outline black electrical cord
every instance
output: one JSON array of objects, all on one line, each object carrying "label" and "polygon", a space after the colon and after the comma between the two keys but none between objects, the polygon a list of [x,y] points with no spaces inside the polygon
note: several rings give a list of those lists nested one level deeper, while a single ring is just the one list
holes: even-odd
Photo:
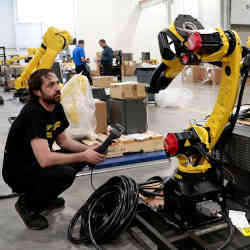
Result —
[{"label": "black electrical cord", "polygon": [[[129,227],[136,213],[139,196],[139,188],[135,181],[131,178],[123,176],[117,176],[111,178],[94,192],[83,206],[79,209],[70,222],[68,229],[68,238],[72,243],[77,244],[83,243],[87,244],[91,243],[99,250],[103,248],[99,245],[112,240],[118,236]],[[73,237],[73,231],[79,219],[81,223],[79,237]]]},{"label": "black electrical cord", "polygon": [[10,193],[12,194],[2,195],[0,196],[0,200],[6,199],[19,197],[21,195],[17,193]]},{"label": "black electrical cord", "polygon": [[164,188],[155,187],[151,185],[154,184],[163,184],[163,179],[157,176],[153,177],[147,181],[143,183],[139,184],[139,192],[142,196],[147,197],[156,197],[156,196],[160,197],[164,197],[164,195],[160,193],[163,189]]},{"label": "black electrical cord", "polygon": [[230,243],[232,241],[232,237],[234,232],[234,227],[231,221],[231,220],[227,214],[228,213],[221,213],[221,214],[223,217],[225,221],[228,225],[229,229],[229,233],[227,238],[223,244],[219,247],[218,246],[217,250],[222,250],[226,248]]}]

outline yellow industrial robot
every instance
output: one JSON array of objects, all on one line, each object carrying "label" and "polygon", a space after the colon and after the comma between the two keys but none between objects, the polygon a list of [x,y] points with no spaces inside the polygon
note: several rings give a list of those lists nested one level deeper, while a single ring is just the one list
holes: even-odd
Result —
[{"label": "yellow industrial robot", "polygon": [[[231,131],[235,124],[239,110],[237,109],[236,114],[232,113],[235,105],[240,87],[240,82],[241,74],[249,70],[249,57],[247,48],[242,48],[240,39],[238,35],[235,31],[224,31],[219,28],[206,30],[199,21],[188,15],[179,15],[173,23],[165,30],[159,33],[159,45],[162,58],[162,62],[153,74],[150,86],[147,90],[150,93],[157,93],[161,90],[166,88],[171,82],[183,69],[185,65],[197,65],[201,63],[211,63],[222,67],[222,74],[219,91],[216,103],[212,112],[205,124],[196,124],[192,125],[182,132],[178,133],[168,133],[164,141],[164,146],[166,153],[170,156],[176,156],[178,160],[178,167],[173,176],[165,185],[164,189],[165,209],[164,209],[167,216],[181,227],[186,229],[193,228],[217,219],[217,213],[225,206],[223,193],[224,191],[222,171],[213,157],[212,152],[215,146],[225,135],[226,131]],[[242,54],[244,57],[244,64],[242,61]],[[242,95],[242,91],[239,98],[241,101]],[[246,81],[246,73],[243,80]],[[209,210],[212,214],[206,214]]]},{"label": "yellow industrial robot", "polygon": [[54,27],[49,27],[43,37],[42,43],[40,47],[37,51],[35,55],[25,68],[20,77],[17,78],[15,82],[15,87],[17,91],[17,97],[19,92],[20,95],[27,91],[28,87],[27,81],[32,72],[38,69],[45,68],[51,68],[52,65],[56,57],[59,52],[67,47],[72,41],[72,37],[68,31],[59,30]]},{"label": "yellow industrial robot", "polygon": [[38,50],[37,48],[28,48],[28,55],[22,56],[18,56],[10,58],[12,59],[7,59],[5,64],[8,66],[15,62],[25,59],[28,57],[32,56],[36,54]]}]

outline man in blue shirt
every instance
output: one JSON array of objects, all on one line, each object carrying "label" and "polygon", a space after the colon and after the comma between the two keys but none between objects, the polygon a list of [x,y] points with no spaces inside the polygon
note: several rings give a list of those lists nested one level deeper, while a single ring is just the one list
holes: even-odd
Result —
[{"label": "man in blue shirt", "polygon": [[86,76],[88,79],[91,86],[92,84],[92,79],[90,75],[90,73],[88,69],[86,64],[89,62],[89,59],[86,59],[84,47],[84,40],[80,40],[79,39],[78,44],[73,51],[73,59],[75,66],[75,70],[77,74],[81,73],[81,74]]},{"label": "man in blue shirt", "polygon": [[100,39],[102,40],[99,40],[99,44],[103,49],[101,60],[102,70],[102,74],[107,76],[107,75],[111,76],[112,74],[112,68],[113,56],[113,52],[112,48],[109,47],[104,39]]}]

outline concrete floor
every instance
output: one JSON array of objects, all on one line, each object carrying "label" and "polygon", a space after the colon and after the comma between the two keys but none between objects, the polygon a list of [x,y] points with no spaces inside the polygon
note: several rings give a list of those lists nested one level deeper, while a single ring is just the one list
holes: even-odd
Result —
[{"label": "concrete floor", "polygon": [[[45,250],[59,249],[62,250],[87,249],[94,249],[90,246],[83,246],[85,245],[76,246],[67,241],[66,235],[68,225],[73,215],[83,204],[92,192],[88,176],[76,178],[76,182],[62,195],[66,200],[66,208],[59,212],[48,215],[50,226],[47,230],[41,231],[32,231],[27,229],[19,217],[14,209],[14,204],[17,199],[0,200],[0,249],[11,250]],[[217,95],[218,90],[218,86],[205,85],[199,84],[183,84],[180,78],[176,78],[169,89],[172,94],[177,91],[182,91],[178,99],[178,103],[166,108],[161,108],[151,104],[148,107],[148,125],[150,130],[161,132],[163,134],[172,131],[180,131],[188,126],[192,119],[201,120],[211,111]],[[166,176],[172,172],[175,166],[175,160],[163,167],[146,167],[136,168],[124,171],[94,175],[94,184],[98,187],[114,175],[124,174],[132,177],[139,182],[143,181],[154,175]],[[17,100],[10,100],[13,94],[0,92],[5,100],[5,105],[0,106],[0,162],[2,162],[4,146],[8,130],[10,126],[7,119],[10,116],[15,116],[22,106]],[[143,249],[126,233],[111,245],[106,245],[103,249],[119,249],[123,250],[128,249]],[[10,190],[0,177],[0,194],[10,193]],[[250,95],[250,88],[247,86],[244,102],[247,103],[247,100]],[[192,98],[187,98],[184,94],[188,92],[192,94]],[[149,243],[154,249],[154,244],[149,241]],[[189,91],[183,91],[184,88]]]}]

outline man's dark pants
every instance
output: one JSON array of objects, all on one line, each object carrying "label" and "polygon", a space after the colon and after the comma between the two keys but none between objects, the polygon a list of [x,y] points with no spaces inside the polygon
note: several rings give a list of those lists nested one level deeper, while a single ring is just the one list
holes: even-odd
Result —
[{"label": "man's dark pants", "polygon": [[112,64],[106,63],[102,63],[102,75],[105,76],[112,76]]},{"label": "man's dark pants", "polygon": [[49,205],[49,203],[55,199],[63,192],[71,186],[74,180],[77,173],[82,170],[83,166],[80,164],[73,164],[71,165],[63,165],[47,167],[43,168],[39,166],[34,166],[35,170],[27,175],[21,173],[15,178],[11,177],[7,178],[4,178],[6,183],[13,189],[13,192],[24,193],[27,204],[30,209],[34,211],[39,211]]},{"label": "man's dark pants", "polygon": [[90,75],[90,73],[86,66],[87,65],[79,65],[81,66],[76,66],[75,70],[77,74],[81,73],[81,74],[86,76],[88,79],[91,86],[93,83],[92,79]]}]

